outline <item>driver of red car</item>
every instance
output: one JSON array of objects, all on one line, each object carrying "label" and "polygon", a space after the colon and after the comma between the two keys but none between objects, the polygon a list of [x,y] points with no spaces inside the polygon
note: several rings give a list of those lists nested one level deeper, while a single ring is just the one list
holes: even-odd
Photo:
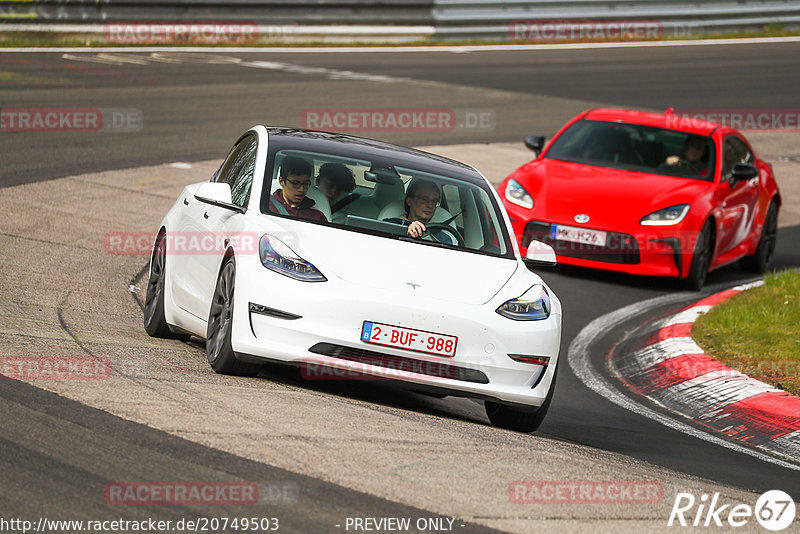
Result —
[{"label": "driver of red car", "polygon": [[709,175],[709,169],[706,156],[706,142],[699,137],[693,136],[688,136],[684,143],[683,156],[673,155],[667,157],[665,162],[667,165],[674,166],[678,165],[686,167],[690,170],[696,172],[698,176],[705,177]]}]

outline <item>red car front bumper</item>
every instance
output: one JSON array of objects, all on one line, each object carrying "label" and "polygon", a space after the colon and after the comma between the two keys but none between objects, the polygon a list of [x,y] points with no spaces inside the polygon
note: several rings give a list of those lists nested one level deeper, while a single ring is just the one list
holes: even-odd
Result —
[{"label": "red car front bumper", "polygon": [[598,228],[588,228],[606,232],[607,239],[605,246],[600,247],[555,239],[554,225],[561,224],[576,227],[575,223],[556,221],[532,221],[513,216],[514,207],[506,206],[512,219],[512,224],[523,255],[527,251],[527,247],[531,240],[541,241],[553,247],[559,264],[577,266],[639,275],[669,277],[686,277],[689,271],[696,239],[699,231],[678,227],[645,227],[616,229]]}]

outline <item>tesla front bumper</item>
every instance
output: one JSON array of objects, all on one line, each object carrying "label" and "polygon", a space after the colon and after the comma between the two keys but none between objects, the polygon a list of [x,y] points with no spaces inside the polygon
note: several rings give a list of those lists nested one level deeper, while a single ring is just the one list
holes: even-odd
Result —
[{"label": "tesla front bumper", "polygon": [[[334,278],[320,284],[296,281],[259,267],[241,270],[244,279],[237,280],[234,315],[233,347],[238,356],[249,361],[282,361],[299,365],[304,378],[325,380],[367,378],[399,380],[408,384],[443,390],[451,394],[476,397],[534,406],[542,405],[551,386],[560,347],[561,327],[561,305],[551,291],[551,313],[547,319],[538,321],[514,321],[495,312],[509,297],[495,296],[489,303],[474,305],[414,295],[414,290],[392,291],[364,287]],[[362,326],[366,321],[457,337],[455,356],[446,357],[400,348],[376,345],[362,341]],[[526,363],[513,359],[508,355],[527,356],[540,363]]]}]

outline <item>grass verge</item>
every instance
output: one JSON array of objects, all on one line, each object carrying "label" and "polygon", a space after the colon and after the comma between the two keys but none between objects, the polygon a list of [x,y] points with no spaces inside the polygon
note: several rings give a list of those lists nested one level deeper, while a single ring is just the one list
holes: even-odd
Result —
[{"label": "grass verge", "polygon": [[795,395],[800,395],[800,271],[783,271],[766,275],[764,285],[738,294],[713,308],[694,323],[691,336],[705,352],[723,363],[752,377],[785,390]]},{"label": "grass verge", "polygon": [[[102,33],[72,33],[17,31],[3,31],[0,24],[0,48],[53,47],[79,47],[90,48],[101,47],[128,48],[132,49],[154,46],[162,47],[211,46],[224,49],[238,46],[271,48],[300,47],[357,47],[460,46],[547,44],[633,42],[602,40],[591,41],[575,40],[534,40],[530,41],[505,39],[496,40],[490,39],[438,40],[430,39],[403,41],[381,40],[371,41],[354,39],[350,41],[315,40],[312,36],[307,40],[298,40],[265,39],[254,42],[221,42],[215,44],[177,41],[169,42],[144,42],[133,44],[116,43],[107,41]],[[766,25],[763,29],[713,33],[697,36],[692,38],[709,40],[735,38],[788,37],[800,36],[800,29],[785,29],[778,25]],[[679,38],[666,37],[658,40],[679,40]]]}]

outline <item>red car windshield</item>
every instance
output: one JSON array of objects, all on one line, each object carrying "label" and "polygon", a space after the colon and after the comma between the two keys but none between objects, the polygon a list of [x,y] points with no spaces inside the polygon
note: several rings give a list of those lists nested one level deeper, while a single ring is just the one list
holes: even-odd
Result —
[{"label": "red car windshield", "polygon": [[572,125],[557,138],[545,154],[545,158],[613,168],[712,181],[715,159],[714,143],[709,137],[655,127],[634,124],[587,120],[580,120]]}]

